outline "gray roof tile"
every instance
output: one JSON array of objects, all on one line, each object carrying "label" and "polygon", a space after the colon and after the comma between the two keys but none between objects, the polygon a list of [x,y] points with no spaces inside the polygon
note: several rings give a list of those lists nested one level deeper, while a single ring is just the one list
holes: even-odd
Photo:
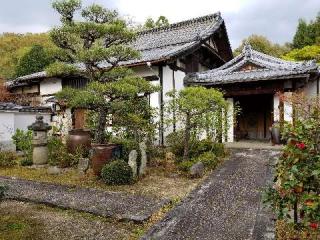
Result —
[{"label": "gray roof tile", "polygon": [[[211,85],[228,84],[238,82],[242,82],[266,80],[278,79],[294,77],[300,75],[319,71],[318,67],[315,61],[297,62],[287,61],[267,55],[263,53],[253,50],[249,44],[246,44],[241,54],[218,68],[203,72],[190,74],[185,77],[185,83],[188,84],[195,84],[194,83],[206,85]],[[256,65],[259,69],[248,70],[244,71],[239,69],[244,66],[250,63]]]},{"label": "gray roof tile", "polygon": [[[122,65],[133,65],[141,63],[167,60],[180,54],[183,52],[188,50],[199,44],[201,40],[205,40],[218,30],[223,22],[224,22],[219,12],[217,13],[169,25],[170,26],[164,27],[156,28],[139,32],[137,38],[130,45],[136,50],[140,51],[141,56],[140,58],[120,63]],[[10,85],[33,79],[40,79],[46,77],[46,72],[40,72],[29,75],[16,78]],[[108,67],[108,64],[101,63],[101,66]]]}]

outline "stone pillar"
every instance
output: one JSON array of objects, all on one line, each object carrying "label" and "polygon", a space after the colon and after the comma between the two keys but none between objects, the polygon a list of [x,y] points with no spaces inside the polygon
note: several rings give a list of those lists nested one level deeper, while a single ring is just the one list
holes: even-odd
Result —
[{"label": "stone pillar", "polygon": [[43,122],[43,116],[37,116],[36,118],[36,122],[34,122],[30,127],[29,125],[28,129],[33,131],[33,137],[32,141],[33,151],[33,164],[38,165],[40,165],[47,164],[48,160],[48,149],[47,144],[48,140],[47,137],[47,133],[52,127],[48,125],[49,124]]}]

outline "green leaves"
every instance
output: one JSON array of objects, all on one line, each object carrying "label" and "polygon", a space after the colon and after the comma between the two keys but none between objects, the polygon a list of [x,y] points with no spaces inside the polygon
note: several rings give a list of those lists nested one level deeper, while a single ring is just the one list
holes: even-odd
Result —
[{"label": "green leaves", "polygon": [[58,76],[67,76],[79,74],[80,72],[79,68],[78,68],[74,65],[67,64],[60,62],[55,62],[47,67],[46,70],[47,76],[51,77]]},{"label": "green leaves", "polygon": [[101,6],[96,4],[91,4],[93,5],[89,6],[82,10],[82,14],[81,12],[82,17],[89,21],[97,23],[106,23],[115,21],[117,19],[118,15],[117,11],[113,11],[106,9]]},{"label": "green leaves", "polygon": [[18,65],[16,67],[16,75],[17,77],[31,74],[37,72],[43,71],[46,66],[47,66],[54,61],[49,55],[47,51],[45,51],[44,47],[40,45],[34,45],[19,61]]},{"label": "green leaves", "polygon": [[119,63],[138,58],[139,53],[127,45],[135,36],[134,32],[127,28],[127,23],[119,17],[117,12],[106,9],[101,6],[94,4],[81,10],[81,15],[84,18],[79,21],[74,20],[74,15],[76,11],[81,9],[81,2],[77,0],[54,1],[54,8],[60,13],[62,22],[61,26],[52,30],[50,34],[52,40],[59,49],[54,53],[58,61],[47,68],[47,72],[49,76],[63,75],[80,75],[90,81],[84,89],[76,90],[68,88],[64,89],[56,95],[58,99],[68,106],[75,108],[87,108],[96,113],[96,124],[91,124],[97,127],[96,138],[99,143],[105,143],[106,121],[112,119],[113,126],[125,131],[129,135],[133,136],[137,139],[145,136],[145,132],[153,127],[150,117],[152,111],[146,99],[147,95],[159,89],[145,80],[133,74],[133,72],[123,67],[119,67]]},{"label": "green leaves", "polygon": [[223,110],[226,114],[228,105],[223,97],[223,93],[213,88],[195,87],[187,87],[178,92],[174,91],[168,93],[167,96],[171,98],[166,105],[166,121],[168,125],[176,125],[184,131],[184,159],[189,158],[189,149],[191,134],[196,138],[200,138],[204,132],[208,138],[218,141],[222,140],[223,131],[222,122],[226,122],[225,127],[227,127],[227,118],[223,114]]},{"label": "green leaves", "polygon": [[320,45],[314,45],[310,46],[306,46],[300,49],[295,49],[283,56],[284,59],[292,61],[297,61],[316,60],[319,64],[320,60]]},{"label": "green leaves", "polygon": [[61,20],[63,23],[70,24],[73,20],[74,13],[81,8],[81,0],[57,0],[52,3],[52,7],[61,15]]},{"label": "green leaves", "polygon": [[294,205],[298,206],[295,209],[297,216],[303,216],[294,224],[303,223],[305,227],[309,227],[311,223],[319,222],[320,218],[320,154],[319,150],[320,142],[320,129],[319,125],[320,121],[319,108],[319,103],[318,99],[315,100],[299,98],[298,100],[299,104],[293,101],[296,111],[296,120],[294,125],[290,124],[285,124],[283,135],[284,139],[288,139],[288,142],[276,166],[276,175],[273,190],[269,189],[267,193],[269,196],[267,201],[275,210],[279,217],[287,220],[291,217],[285,213],[292,209]]}]

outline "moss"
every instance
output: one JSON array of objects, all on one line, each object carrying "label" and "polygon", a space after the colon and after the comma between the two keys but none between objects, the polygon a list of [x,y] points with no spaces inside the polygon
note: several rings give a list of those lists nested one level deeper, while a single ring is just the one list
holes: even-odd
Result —
[{"label": "moss", "polygon": [[9,214],[1,214],[0,219],[0,234],[1,232],[0,239],[3,240],[11,240],[32,239],[39,239],[39,234],[43,231],[43,227],[41,223],[27,217],[8,213]]}]

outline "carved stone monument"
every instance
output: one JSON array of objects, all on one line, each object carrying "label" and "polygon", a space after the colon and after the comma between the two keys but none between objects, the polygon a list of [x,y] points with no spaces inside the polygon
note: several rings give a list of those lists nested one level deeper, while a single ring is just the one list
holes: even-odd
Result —
[{"label": "carved stone monument", "polygon": [[141,162],[139,170],[139,175],[144,175],[146,173],[147,161],[147,147],[145,142],[141,142],[139,145],[140,150],[141,154]]},{"label": "carved stone monument", "polygon": [[32,141],[33,151],[33,164],[38,165],[40,165],[47,164],[48,160],[48,152],[47,141],[48,143],[47,133],[52,127],[48,124],[43,121],[43,116],[37,116],[36,118],[36,122],[34,122],[30,127],[29,125],[28,129],[33,131],[33,137]]},{"label": "carved stone monument", "polygon": [[131,168],[132,168],[133,176],[134,177],[138,176],[137,175],[137,160],[138,154],[136,150],[132,150],[129,155],[129,159],[128,163]]}]

